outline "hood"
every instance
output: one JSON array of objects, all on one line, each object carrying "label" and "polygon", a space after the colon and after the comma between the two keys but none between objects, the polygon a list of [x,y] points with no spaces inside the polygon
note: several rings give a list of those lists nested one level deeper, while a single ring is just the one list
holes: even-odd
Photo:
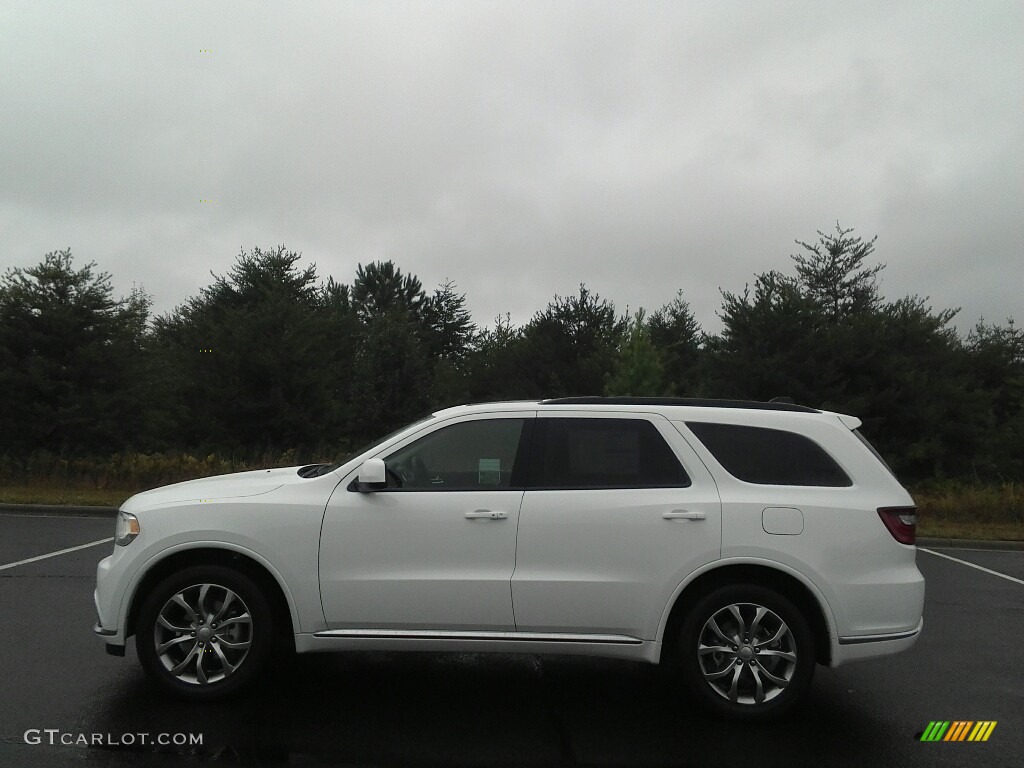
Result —
[{"label": "hood", "polygon": [[299,467],[291,467],[278,469],[249,471],[198,479],[161,487],[137,494],[126,501],[122,508],[129,512],[141,509],[179,503],[254,496],[267,493],[296,478]]}]

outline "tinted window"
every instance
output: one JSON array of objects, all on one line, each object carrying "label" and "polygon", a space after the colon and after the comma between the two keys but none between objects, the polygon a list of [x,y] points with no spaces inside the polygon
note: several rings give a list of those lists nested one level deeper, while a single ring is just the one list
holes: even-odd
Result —
[{"label": "tinted window", "polygon": [[834,460],[816,443],[807,437],[787,431],[746,426],[693,422],[686,422],[688,426],[727,471],[739,480],[760,484],[839,487],[852,485],[850,479]]},{"label": "tinted window", "polygon": [[598,488],[675,487],[690,485],[690,480],[677,459],[653,424],[643,419],[593,419],[562,418],[538,420],[540,448],[531,486],[539,488]]},{"label": "tinted window", "polygon": [[388,488],[400,488],[404,490],[494,490],[512,487],[513,470],[524,426],[524,419],[487,419],[459,423],[438,430],[394,452],[384,460],[388,470]]}]

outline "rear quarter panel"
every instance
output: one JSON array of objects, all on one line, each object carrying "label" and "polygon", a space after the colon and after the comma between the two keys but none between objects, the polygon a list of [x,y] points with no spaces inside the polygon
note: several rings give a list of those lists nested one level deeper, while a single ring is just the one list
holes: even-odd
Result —
[{"label": "rear quarter panel", "polygon": [[[722,533],[722,559],[755,558],[782,563],[808,578],[824,596],[840,637],[891,633],[916,629],[923,609],[924,582],[916,566],[916,547],[899,544],[883,525],[876,511],[879,507],[913,505],[911,497],[838,418],[827,415],[779,414],[767,412],[754,415],[721,413],[693,419],[783,429],[805,435],[821,445],[841,465],[854,484],[848,487],[775,486],[745,483],[730,475],[682,422],[673,422],[716,477],[723,502]],[[799,509],[804,526],[800,534],[774,534],[766,532],[762,514],[768,506]]]}]

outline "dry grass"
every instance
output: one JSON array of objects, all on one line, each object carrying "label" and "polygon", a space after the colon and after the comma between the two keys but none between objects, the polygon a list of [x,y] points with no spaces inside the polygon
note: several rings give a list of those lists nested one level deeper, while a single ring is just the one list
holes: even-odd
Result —
[{"label": "dry grass", "polygon": [[926,537],[1007,540],[1024,540],[1024,485],[1013,483],[994,485],[976,485],[949,481],[941,483],[927,483],[911,490],[917,504],[919,516],[918,536]]},{"label": "dry grass", "polygon": [[130,496],[142,491],[187,480],[254,469],[293,466],[321,461],[330,462],[334,456],[328,449],[315,452],[254,453],[244,456],[197,455],[189,452],[116,454],[108,457],[91,457],[67,459],[42,451],[31,454],[27,459],[15,460],[7,456],[0,457],[0,503],[12,503],[99,506],[118,506]]},{"label": "dry grass", "polygon": [[140,490],[94,489],[80,489],[38,486],[0,486],[0,503],[60,505],[73,506],[101,506],[118,507],[129,497]]},{"label": "dry grass", "polygon": [[337,450],[323,449],[315,451],[254,452],[249,454],[226,456],[185,452],[116,454],[104,457],[81,457],[68,459],[43,451],[34,452],[26,458],[15,459],[5,455],[0,457],[0,487],[22,487],[92,489],[112,489],[137,491],[197,478],[255,469],[284,467],[319,462],[332,462],[341,453]]},{"label": "dry grass", "polygon": [[923,519],[918,527],[918,537],[924,537],[979,540],[1020,541],[1024,540],[1024,525],[1011,523],[981,523],[968,521],[962,522],[956,521]]}]

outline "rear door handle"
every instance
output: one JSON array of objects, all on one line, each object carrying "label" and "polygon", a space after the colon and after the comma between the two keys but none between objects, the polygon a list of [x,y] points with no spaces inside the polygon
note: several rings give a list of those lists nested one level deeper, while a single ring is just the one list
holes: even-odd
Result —
[{"label": "rear door handle", "polygon": [[507,513],[502,511],[494,511],[481,509],[470,512],[466,512],[464,516],[468,519],[478,519],[501,520],[507,519]]},{"label": "rear door handle", "polygon": [[706,519],[705,512],[681,510],[674,510],[672,511],[663,513],[662,518],[668,520],[673,520],[677,519],[698,521]]}]

